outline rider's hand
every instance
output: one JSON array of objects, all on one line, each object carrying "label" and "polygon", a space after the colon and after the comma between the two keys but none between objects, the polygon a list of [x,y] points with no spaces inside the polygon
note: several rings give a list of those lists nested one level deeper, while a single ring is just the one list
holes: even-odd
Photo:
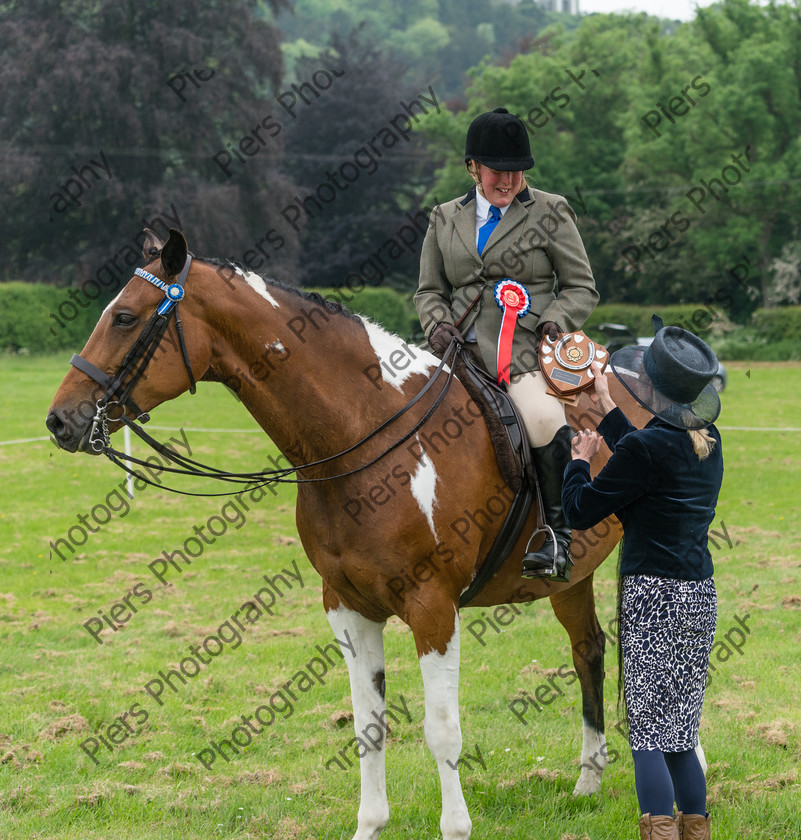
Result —
[{"label": "rider's hand", "polygon": [[552,342],[556,341],[560,332],[559,326],[554,321],[547,321],[542,324],[541,332],[543,336],[547,336]]},{"label": "rider's hand", "polygon": [[442,322],[435,326],[428,339],[430,345],[434,352],[440,355],[444,354],[454,337],[460,345],[464,342],[464,338],[456,327],[450,323]]}]

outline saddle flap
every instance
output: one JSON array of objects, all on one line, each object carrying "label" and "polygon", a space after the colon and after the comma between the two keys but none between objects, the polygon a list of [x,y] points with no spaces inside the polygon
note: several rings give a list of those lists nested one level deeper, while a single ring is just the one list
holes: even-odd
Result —
[{"label": "saddle flap", "polygon": [[471,352],[464,349],[459,355],[457,375],[480,410],[488,428],[501,474],[509,487],[516,493],[525,479],[532,488],[538,484],[526,433],[521,416],[505,390],[499,386],[494,378],[477,364]]},{"label": "saddle flap", "polygon": [[533,501],[537,512],[537,526],[542,527],[544,520],[536,473],[526,432],[521,417],[506,391],[497,384],[496,380],[476,364],[471,352],[463,349],[458,358],[456,374],[480,410],[488,428],[502,476],[515,495],[505,519],[489,551],[470,585],[460,596],[459,606],[464,607],[472,601],[503,564],[517,541],[528,518]]}]

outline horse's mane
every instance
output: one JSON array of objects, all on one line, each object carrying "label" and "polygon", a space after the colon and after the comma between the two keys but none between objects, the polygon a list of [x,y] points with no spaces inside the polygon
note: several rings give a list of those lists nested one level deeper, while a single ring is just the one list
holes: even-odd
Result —
[{"label": "horse's mane", "polygon": [[352,312],[342,304],[324,297],[316,292],[309,292],[271,277],[267,277],[249,269],[236,261],[228,259],[221,259],[214,257],[197,257],[201,261],[216,266],[239,270],[245,273],[251,273],[261,278],[268,286],[289,292],[324,309],[326,312],[346,317],[358,323],[363,323],[362,318]]}]

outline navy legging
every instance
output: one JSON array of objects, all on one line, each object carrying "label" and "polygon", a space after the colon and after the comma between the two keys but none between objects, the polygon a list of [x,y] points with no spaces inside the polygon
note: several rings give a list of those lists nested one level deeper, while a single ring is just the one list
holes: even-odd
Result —
[{"label": "navy legging", "polygon": [[706,814],[706,782],[700,762],[694,750],[675,753],[665,753],[658,750],[632,750],[634,763],[636,791],[642,814],[663,815],[672,816],[674,800],[678,810],[688,814]]}]

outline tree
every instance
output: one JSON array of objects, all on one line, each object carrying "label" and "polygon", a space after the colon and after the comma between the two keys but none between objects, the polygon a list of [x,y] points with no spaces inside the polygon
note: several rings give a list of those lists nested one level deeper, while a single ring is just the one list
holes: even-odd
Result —
[{"label": "tree", "polygon": [[285,214],[301,234],[302,252],[297,280],[304,285],[327,286],[355,285],[350,275],[360,275],[368,285],[380,285],[392,277],[416,275],[421,235],[419,228],[406,231],[396,240],[402,228],[411,226],[406,214],[417,211],[422,193],[431,177],[427,161],[412,130],[424,109],[434,113],[440,105],[435,88],[399,82],[405,73],[396,56],[374,43],[362,26],[345,37],[334,36],[330,47],[315,57],[298,60],[295,71],[298,80],[307,80],[324,73],[327,89],[316,98],[309,92],[310,105],[299,104],[287,134],[286,168],[300,183],[297,191]]},{"label": "tree", "polygon": [[[93,3],[57,0],[18,0],[5,4],[0,21],[0,44],[4,57],[0,129],[5,143],[0,172],[0,189],[9,199],[0,225],[5,275],[53,282],[78,281],[108,264],[108,286],[113,269],[130,263],[144,219],[183,227],[195,252],[239,256],[265,229],[276,228],[284,243],[273,254],[277,273],[289,273],[296,252],[296,237],[278,211],[293,188],[285,176],[275,176],[283,139],[272,96],[277,92],[282,70],[277,30],[263,16],[254,0],[176,0],[166,6],[153,0],[98,0]],[[285,0],[272,0],[275,11]]]},{"label": "tree", "polygon": [[795,237],[799,206],[798,184],[801,173],[801,46],[801,20],[798,3],[761,7],[744,0],[728,0],[711,8],[698,10],[695,20],[679,29],[673,39],[660,47],[659,61],[652,61],[637,106],[659,125],[652,131],[640,120],[639,131],[629,133],[628,177],[652,186],[656,179],[673,188],[673,207],[691,222],[686,239],[695,256],[693,277],[698,297],[717,295],[734,297],[736,316],[745,317],[757,304],[730,275],[732,265],[750,263],[749,286],[758,291],[763,307],[781,302],[772,297],[772,266],[786,243]]},{"label": "tree", "polygon": [[287,39],[283,50],[291,63],[290,76],[295,74],[295,59],[317,55],[328,47],[331,37],[346,39],[351,31],[360,26],[373,45],[391,49],[408,72],[395,78],[401,83],[423,81],[425,85],[432,84],[444,98],[460,96],[464,88],[467,70],[488,54],[505,61],[522,49],[553,14],[546,12],[531,0],[523,0],[518,5],[490,0],[406,0],[400,3],[395,0],[294,0],[292,12],[279,15],[278,22]]}]

